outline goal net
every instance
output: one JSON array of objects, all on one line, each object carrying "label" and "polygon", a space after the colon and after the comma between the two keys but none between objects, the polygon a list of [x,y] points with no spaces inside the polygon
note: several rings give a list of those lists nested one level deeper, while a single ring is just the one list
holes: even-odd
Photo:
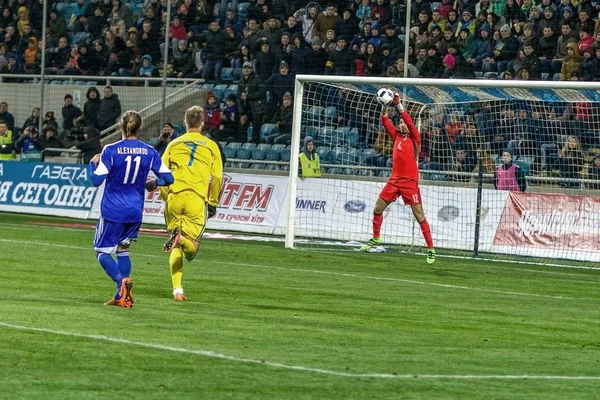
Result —
[{"label": "goal net", "polygon": [[[422,143],[418,158],[422,202],[438,254],[453,256],[483,256],[491,258],[532,262],[589,264],[600,259],[600,86],[589,83],[468,80],[429,80],[347,77],[297,76],[296,101],[290,172],[290,192],[286,238],[287,247],[310,246],[341,246],[355,250],[372,237],[373,206],[391,171],[391,160],[394,144],[385,133],[380,121],[381,107],[374,99],[378,88],[390,88],[400,92],[405,107],[421,133]],[[424,252],[426,248],[420,227],[407,206],[399,199],[385,210],[381,235],[386,251]],[[315,141],[323,178],[298,177],[298,155],[305,150],[304,141],[309,136]],[[397,124],[399,115],[393,111],[390,118]]]}]

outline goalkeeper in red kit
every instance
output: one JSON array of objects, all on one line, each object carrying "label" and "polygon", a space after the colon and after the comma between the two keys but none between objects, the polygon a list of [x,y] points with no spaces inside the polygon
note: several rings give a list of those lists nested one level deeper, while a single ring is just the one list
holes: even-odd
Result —
[{"label": "goalkeeper in red kit", "polygon": [[380,194],[375,204],[373,218],[373,237],[359,250],[367,252],[375,251],[383,244],[380,236],[381,226],[383,222],[383,213],[389,204],[401,197],[405,205],[409,205],[415,218],[419,224],[428,248],[427,257],[427,263],[432,264],[435,260],[436,255],[429,225],[424,214],[418,182],[419,178],[418,163],[418,154],[421,144],[421,135],[414,125],[412,119],[401,104],[399,94],[394,92],[393,105],[400,111],[401,119],[397,125],[393,124],[388,115],[388,109],[390,105],[383,105],[381,120],[387,132],[394,141],[394,147],[392,159],[392,174]]}]

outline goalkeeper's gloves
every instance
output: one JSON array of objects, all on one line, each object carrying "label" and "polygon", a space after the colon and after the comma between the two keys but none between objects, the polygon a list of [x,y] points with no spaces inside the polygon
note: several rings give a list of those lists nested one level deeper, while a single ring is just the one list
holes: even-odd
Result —
[{"label": "goalkeeper's gloves", "polygon": [[208,204],[208,217],[209,219],[214,217],[217,213],[217,207],[212,205]]},{"label": "goalkeeper's gloves", "polygon": [[405,111],[401,101],[400,95],[398,92],[394,92],[393,95],[394,95],[393,99],[393,103],[399,112]]}]

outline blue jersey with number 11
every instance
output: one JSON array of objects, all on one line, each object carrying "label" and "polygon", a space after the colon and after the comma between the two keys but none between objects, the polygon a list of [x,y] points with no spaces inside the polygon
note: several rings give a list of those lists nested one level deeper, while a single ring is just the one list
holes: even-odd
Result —
[{"label": "blue jersey with number 11", "polygon": [[164,165],[158,152],[152,147],[138,140],[121,140],[121,141],[105,146],[102,152],[100,161],[97,168],[94,163],[90,163],[91,177],[94,185],[98,186],[106,179],[106,183],[101,205],[101,213],[103,218],[107,220],[124,223],[133,222],[141,222],[142,218],[145,194],[145,185],[150,169],[154,172],[159,179],[172,183],[173,177],[169,169]]}]

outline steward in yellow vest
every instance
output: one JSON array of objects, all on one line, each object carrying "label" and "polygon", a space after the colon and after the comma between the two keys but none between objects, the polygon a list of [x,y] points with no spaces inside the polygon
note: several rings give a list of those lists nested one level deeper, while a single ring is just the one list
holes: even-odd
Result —
[{"label": "steward in yellow vest", "polygon": [[306,136],[304,140],[304,150],[300,153],[299,158],[299,176],[309,178],[315,177],[319,178],[322,177],[319,155],[315,153],[315,144],[313,138],[310,136]]},{"label": "steward in yellow vest", "polygon": [[4,121],[0,121],[0,161],[11,161],[16,160],[16,155],[14,149],[13,136],[12,131],[8,130],[8,124]]}]

